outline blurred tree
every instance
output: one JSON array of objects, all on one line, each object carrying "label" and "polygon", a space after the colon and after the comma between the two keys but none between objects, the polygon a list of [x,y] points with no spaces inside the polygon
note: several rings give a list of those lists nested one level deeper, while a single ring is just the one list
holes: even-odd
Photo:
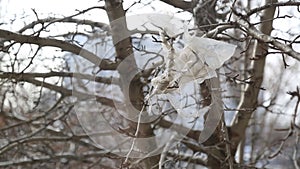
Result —
[{"label": "blurred tree", "polygon": [[[36,9],[7,16],[1,13],[0,37],[1,44],[0,81],[1,102],[0,113],[0,168],[133,168],[225,168],[299,168],[299,133],[298,106],[300,102],[299,79],[299,2],[270,0],[261,1],[223,0],[194,0],[190,1],[176,0],[137,1],[101,0],[86,9],[78,9],[74,14],[67,16],[57,13],[44,14]],[[193,33],[198,37],[210,38],[236,45],[236,53],[217,71],[217,75],[200,83],[197,79],[189,86],[183,88],[177,80],[172,84],[163,77],[169,70],[183,74],[194,67],[211,66],[205,61],[200,65],[202,56],[191,50],[190,54],[198,58],[195,63],[181,63],[190,65],[188,70],[172,70],[173,61],[182,56],[182,51],[188,47],[195,47],[212,57],[223,49],[219,46],[205,49],[197,44],[188,43],[183,33]],[[162,84],[166,88],[165,95],[157,93],[150,95],[152,91],[151,79],[153,84]],[[158,12],[166,8],[174,17]],[[102,14],[107,16],[108,22],[99,22]],[[146,10],[154,13],[142,15]],[[186,29],[187,25],[193,25],[193,29]],[[181,95],[175,92],[178,87],[181,91]],[[184,18],[179,22],[175,17]],[[145,19],[151,23],[145,23]]]}]

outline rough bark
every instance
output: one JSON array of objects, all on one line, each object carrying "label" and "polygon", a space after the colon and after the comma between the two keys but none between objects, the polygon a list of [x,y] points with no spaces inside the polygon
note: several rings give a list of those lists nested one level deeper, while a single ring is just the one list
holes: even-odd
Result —
[{"label": "rough bark", "polygon": [[[129,77],[138,73],[138,68],[133,56],[133,52],[129,30],[127,29],[127,25],[125,16],[125,12],[122,2],[117,0],[105,0],[106,8],[110,23],[112,34],[113,42],[115,47],[116,55],[116,59],[125,62],[127,62],[117,69],[120,74],[121,89],[125,98],[125,103],[127,110],[126,110],[128,114],[137,113],[137,112],[129,108],[131,104],[136,110],[142,110],[144,97],[142,89],[143,85],[138,77],[139,76]],[[145,138],[152,137],[154,134],[150,124],[148,123],[140,123],[138,130],[137,127],[137,122],[129,121],[129,130],[130,134],[134,135],[137,130],[139,131],[137,137]],[[149,157],[144,160],[144,168],[149,169],[158,167],[154,167],[159,162],[159,156],[152,156],[154,157]],[[154,139],[142,145],[137,145],[142,151],[147,152],[150,150],[148,149],[156,146]],[[135,118],[138,114],[128,115]]]},{"label": "rough bark", "polygon": [[[254,83],[252,83],[247,85],[246,89],[244,93],[242,93],[240,103],[238,107],[238,111],[233,124],[231,127],[231,131],[236,136],[231,139],[232,151],[236,152],[238,146],[241,140],[243,140],[245,137],[246,130],[251,117],[258,105],[258,97],[263,79],[264,70],[265,64],[268,48],[268,44],[263,42],[259,41],[257,45],[250,49],[248,49],[252,51],[256,51],[255,56],[257,59],[253,60],[252,75],[250,81]],[[270,35],[272,30],[272,23],[275,11],[275,7],[270,7],[265,10],[261,18],[262,22],[259,29],[262,33],[266,35]],[[267,0],[265,4],[272,3],[276,3],[278,0]]]}]

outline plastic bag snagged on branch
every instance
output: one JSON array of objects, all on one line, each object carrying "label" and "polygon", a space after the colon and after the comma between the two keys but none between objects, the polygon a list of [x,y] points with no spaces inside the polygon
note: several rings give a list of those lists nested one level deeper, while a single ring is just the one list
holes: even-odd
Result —
[{"label": "plastic bag snagged on branch", "polygon": [[220,68],[224,63],[226,61],[231,57],[232,57],[235,51],[236,46],[228,43],[208,38],[203,38],[194,36],[190,36],[187,30],[184,34],[183,39],[186,44],[183,50],[180,54],[179,57],[175,58],[175,63],[179,63],[175,65],[175,69],[184,71],[179,78],[180,79],[179,84],[183,85],[184,84],[190,81],[195,80],[199,83],[203,82],[204,80],[212,78],[217,76],[216,69]]},{"label": "plastic bag snagged on branch", "polygon": [[[208,38],[203,38],[189,35],[188,31],[185,31],[183,39],[186,44],[182,51],[178,54],[174,53],[173,57],[169,57],[170,53],[169,53],[167,58],[165,58],[167,63],[170,62],[168,59],[174,59],[172,62],[173,64],[171,68],[167,70],[162,74],[152,79],[151,83],[154,88],[152,94],[165,93],[169,93],[170,91],[174,91],[174,86],[179,86],[176,88],[181,88],[187,83],[193,81],[200,83],[207,79],[217,76],[216,69],[220,68],[224,63],[227,60],[234,54],[236,46],[228,43]],[[165,47],[169,44],[164,44]]]}]

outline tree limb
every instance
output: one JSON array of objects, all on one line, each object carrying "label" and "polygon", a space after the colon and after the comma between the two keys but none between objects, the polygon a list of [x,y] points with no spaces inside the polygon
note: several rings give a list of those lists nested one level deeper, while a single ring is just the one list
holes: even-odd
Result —
[{"label": "tree limb", "polygon": [[192,2],[189,2],[181,0],[161,0],[161,1],[177,8],[179,8],[186,11],[192,12],[193,10]]},{"label": "tree limb", "polygon": [[47,88],[50,90],[55,91],[60,93],[66,97],[71,96],[77,96],[81,98],[95,98],[96,100],[97,101],[104,105],[112,107],[114,107],[114,103],[115,103],[119,102],[117,101],[103,97],[98,96],[85,93],[73,90],[67,89],[63,87],[54,85],[49,83],[40,81],[32,78],[28,78],[20,77],[14,76],[16,77],[11,77],[18,81],[22,81],[26,82],[39,86]]},{"label": "tree limb", "polygon": [[60,18],[48,17],[50,18],[41,19],[34,21],[29,24],[28,24],[19,30],[18,33],[22,33],[27,30],[30,29],[34,28],[35,25],[40,24],[49,23],[49,25],[53,23],[61,22],[72,23],[80,24],[84,25],[88,25],[92,27],[98,27],[102,29],[106,29],[109,30],[109,26],[107,24],[99,22],[95,22],[91,20],[85,20],[72,18],[70,17]]},{"label": "tree limb", "polygon": [[118,63],[110,61],[109,59],[102,59],[98,56],[87,50],[81,47],[74,44],[69,43],[65,41],[54,39],[45,38],[34,36],[17,34],[6,30],[0,29],[0,38],[4,38],[6,40],[12,40],[18,43],[23,43],[34,44],[39,46],[42,47],[46,46],[55,47],[62,49],[62,51],[67,51],[77,55],[79,55],[86,59],[92,63],[100,67],[101,69],[106,70],[115,70],[118,65]]},{"label": "tree limb", "polygon": [[300,2],[297,2],[290,1],[286,2],[283,2],[269,3],[260,7],[259,7],[252,9],[248,12],[247,12],[246,16],[249,17],[254,14],[256,14],[261,11],[267,9],[271,7],[287,6],[299,6],[300,4]]},{"label": "tree limb", "polygon": [[250,26],[245,20],[241,19],[237,21],[237,25],[238,23],[242,28],[246,29],[246,30],[248,34],[249,35],[262,42],[269,43],[279,50],[289,55],[293,58],[299,61],[300,61],[300,53],[299,53],[294,50],[288,45],[286,45],[276,40],[271,36],[267,34],[263,33],[254,27]]},{"label": "tree limb", "polygon": [[17,79],[22,78],[26,79],[29,78],[41,78],[58,77],[66,77],[75,78],[84,79],[101,83],[108,84],[110,84],[120,81],[116,78],[111,77],[109,78],[103,77],[80,73],[66,72],[60,72],[50,71],[52,72],[44,73],[22,73],[4,72],[0,72],[0,77],[1,79],[8,78],[8,79],[11,78]]},{"label": "tree limb", "polygon": [[13,161],[14,160],[8,161],[0,162],[0,167],[7,167],[11,166],[22,165],[31,164],[31,165],[35,163],[48,162],[52,160],[59,160],[63,158],[74,160],[81,160],[92,157],[99,157],[112,156],[116,156],[110,153],[105,150],[102,151],[95,151],[85,152],[79,155],[72,153],[59,153],[47,156],[40,156],[36,158],[30,159],[25,159]]},{"label": "tree limb", "polygon": [[[259,40],[260,42],[259,44],[253,47],[253,51],[256,51],[255,56],[259,58],[253,61],[253,73],[250,79],[254,84],[247,84],[245,91],[242,94],[238,107],[238,111],[231,127],[231,133],[233,137],[231,138],[232,152],[236,153],[239,144],[241,140],[245,139],[246,130],[252,115],[258,104],[257,102],[261,84],[263,80],[264,70],[268,48],[268,42],[276,45],[280,44],[279,47],[282,48],[282,44],[273,40],[270,36],[272,29],[272,25],[275,11],[275,7],[271,7],[264,11],[261,20],[270,20],[270,22],[263,22],[260,26],[261,32],[253,27],[250,27],[244,20],[237,21],[243,28],[247,30],[248,34]],[[299,57],[300,55],[290,50],[286,52],[295,57]],[[277,1],[275,0],[267,0],[266,4]],[[252,109],[251,111],[247,111],[247,109]],[[286,50],[287,48],[283,49]]]}]

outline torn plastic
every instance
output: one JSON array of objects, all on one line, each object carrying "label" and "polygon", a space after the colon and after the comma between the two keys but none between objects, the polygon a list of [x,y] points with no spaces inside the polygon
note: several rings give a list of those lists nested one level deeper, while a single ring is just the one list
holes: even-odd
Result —
[{"label": "torn plastic", "polygon": [[[226,61],[232,57],[235,51],[236,46],[228,43],[207,38],[203,38],[189,35],[188,31],[185,31],[183,38],[185,46],[179,53],[175,52],[174,57],[173,67],[170,68],[169,72],[165,72],[158,76],[154,78],[151,82],[154,89],[151,96],[155,94],[166,94],[167,97],[172,106],[175,108],[180,115],[192,117],[198,117],[208,111],[210,108],[209,106],[200,108],[198,102],[197,98],[202,98],[194,95],[200,90],[196,86],[201,83],[205,80],[210,78],[217,77],[216,69],[220,68],[224,63]],[[170,58],[169,56],[164,59]]]},{"label": "torn plastic", "polygon": [[178,77],[174,78],[179,80],[178,84],[181,86],[191,81],[196,80],[197,83],[200,83],[207,79],[217,76],[216,69],[220,68],[224,63],[227,60],[232,57],[235,51],[236,46],[228,43],[208,38],[203,38],[189,35],[188,31],[185,31],[183,39],[186,44],[184,48],[180,53],[179,57],[175,57],[175,70],[180,71],[181,69],[181,73],[176,75]]},{"label": "torn plastic", "polygon": [[179,88],[183,87],[187,83],[193,81],[200,83],[207,79],[217,76],[216,69],[220,68],[224,63],[228,59],[233,56],[236,46],[228,43],[207,38],[203,38],[194,36],[190,36],[188,32],[186,31],[183,38],[186,44],[182,51],[178,54],[175,53],[174,59],[173,66],[168,73],[168,76],[164,73],[156,77],[151,81],[152,85],[155,89],[161,91],[156,91],[156,93],[168,93],[175,90],[167,90],[172,86],[178,85]]}]

